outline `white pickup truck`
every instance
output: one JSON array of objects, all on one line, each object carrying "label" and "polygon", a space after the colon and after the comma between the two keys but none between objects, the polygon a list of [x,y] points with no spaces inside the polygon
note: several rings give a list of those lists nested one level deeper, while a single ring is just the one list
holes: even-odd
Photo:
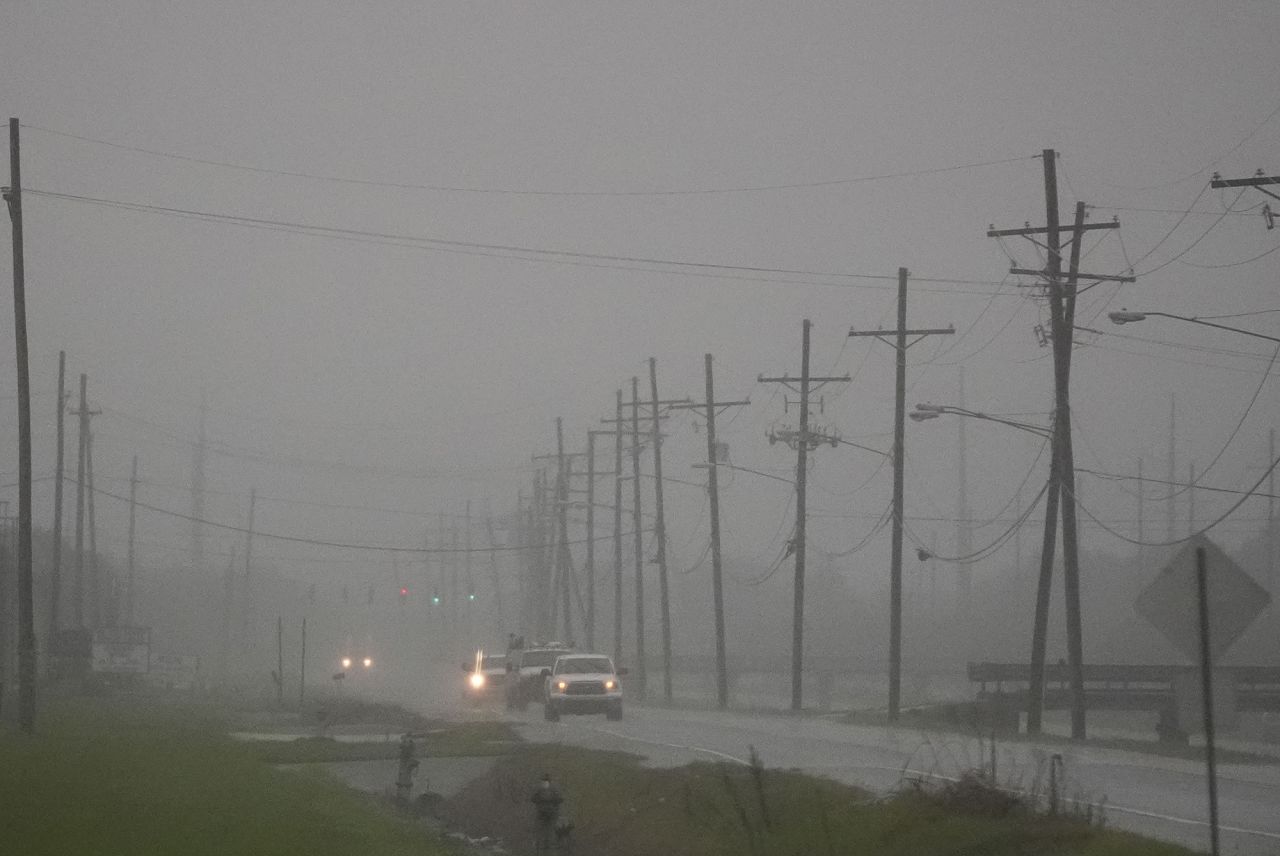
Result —
[{"label": "white pickup truck", "polygon": [[547,721],[557,721],[563,713],[605,713],[609,720],[620,720],[623,716],[623,692],[620,675],[625,674],[625,669],[616,669],[610,657],[598,654],[572,654],[559,657],[546,680],[544,714]]}]

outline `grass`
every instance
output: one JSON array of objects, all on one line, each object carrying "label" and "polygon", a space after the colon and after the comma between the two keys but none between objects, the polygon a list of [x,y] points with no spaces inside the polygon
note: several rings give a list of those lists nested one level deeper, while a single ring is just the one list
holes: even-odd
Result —
[{"label": "grass", "polygon": [[499,836],[514,853],[527,853],[534,832],[530,792],[545,771],[565,795],[566,818],[574,822],[577,852],[608,856],[854,856],[931,856],[944,854],[1096,856],[1184,856],[1192,851],[1092,825],[1077,817],[1043,815],[994,788],[915,787],[883,800],[857,788],[795,772],[725,764],[698,763],[675,769],[648,769],[633,756],[557,746],[528,746],[499,761],[493,770],[439,808],[444,821],[473,835]]},{"label": "grass", "polygon": [[104,700],[55,703],[43,711],[39,735],[31,737],[12,732],[0,732],[0,840],[12,854],[182,854],[189,856],[304,854],[315,856],[442,854],[455,852],[434,833],[323,776],[277,771],[222,734],[226,721],[209,709],[139,708]]}]

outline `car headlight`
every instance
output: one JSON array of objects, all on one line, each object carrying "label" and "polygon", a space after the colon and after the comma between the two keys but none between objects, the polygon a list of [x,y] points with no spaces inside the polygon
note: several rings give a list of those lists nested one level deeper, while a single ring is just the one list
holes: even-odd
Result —
[{"label": "car headlight", "polygon": [[352,664],[352,661],[350,657],[343,657],[341,660],[341,665],[344,670],[350,668]]},{"label": "car headlight", "polygon": [[564,691],[567,687],[567,682],[563,681],[559,681],[557,684],[557,689]]},{"label": "car headlight", "polygon": [[616,688],[617,684],[615,680],[606,680],[604,684],[606,690],[612,690]]},{"label": "car headlight", "polygon": [[470,685],[475,689],[479,689],[483,687],[485,683],[485,677],[483,673],[476,672],[471,675],[469,679]]},{"label": "car headlight", "polygon": [[372,667],[373,663],[373,659],[370,657],[364,657],[362,663],[363,661],[363,667],[367,669]]}]

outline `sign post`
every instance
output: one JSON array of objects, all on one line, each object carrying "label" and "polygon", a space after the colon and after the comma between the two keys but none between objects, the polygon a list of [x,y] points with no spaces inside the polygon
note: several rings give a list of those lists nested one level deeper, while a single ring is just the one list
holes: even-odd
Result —
[{"label": "sign post", "polygon": [[1204,731],[1205,735],[1206,769],[1210,820],[1211,854],[1215,856],[1219,855],[1219,838],[1214,719],[1212,679],[1212,658],[1210,640],[1210,625],[1206,563],[1206,549],[1198,545],[1195,549],[1201,663]]}]

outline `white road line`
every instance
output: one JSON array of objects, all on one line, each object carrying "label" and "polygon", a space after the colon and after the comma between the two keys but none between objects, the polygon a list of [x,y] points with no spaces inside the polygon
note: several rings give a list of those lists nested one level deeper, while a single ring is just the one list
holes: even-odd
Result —
[{"label": "white road line", "polygon": [[589,726],[588,730],[630,741],[667,748],[693,751],[725,759],[745,766],[749,766],[749,761],[717,750],[690,745],[668,743],[636,737],[606,728]]}]

